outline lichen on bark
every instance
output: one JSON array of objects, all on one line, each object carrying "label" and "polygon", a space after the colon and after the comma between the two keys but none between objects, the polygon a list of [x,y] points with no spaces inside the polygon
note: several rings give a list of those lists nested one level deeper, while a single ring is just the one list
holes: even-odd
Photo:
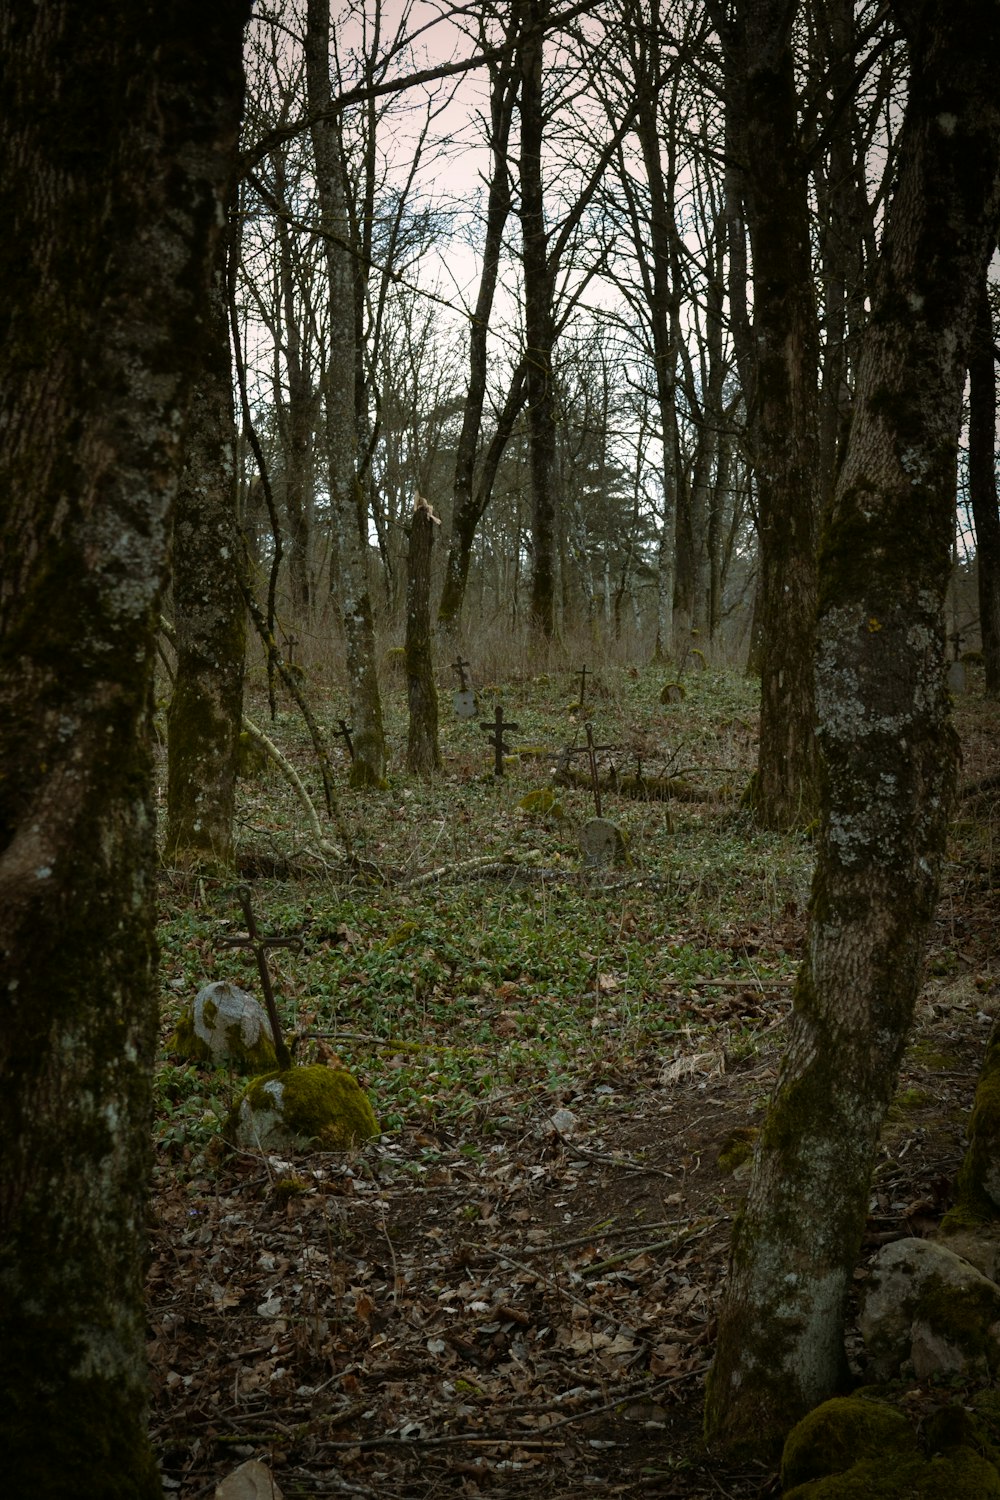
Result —
[{"label": "lichen on bark", "polygon": [[894,198],[860,364],[853,423],[821,551],[818,663],[822,809],[805,958],[798,979],[788,1047],[755,1156],[747,1207],[734,1245],[706,1411],[707,1433],[717,1445],[756,1456],[772,1455],[791,1424],[844,1380],[843,1321],[846,1293],[860,1244],[874,1151],[910,1026],[934,907],[955,776],[956,750],[944,677],[943,601],[952,531],[962,393],[974,298],[1000,210],[1000,83],[993,63],[1000,41],[997,6],[977,0],[960,15],[942,1],[922,7]]},{"label": "lichen on bark", "polygon": [[5,289],[0,346],[0,930],[0,1325],[0,1442],[5,1492],[63,1497],[88,1494],[144,1500],[161,1492],[145,1429],[143,1250],[156,1015],[153,798],[149,744],[154,626],[158,618],[181,436],[227,177],[234,162],[242,81],[243,0],[224,0],[209,12],[185,0],[168,14],[119,2],[93,8],[41,0],[30,8],[0,3],[0,48],[5,64],[5,107],[0,129],[0,261]]}]

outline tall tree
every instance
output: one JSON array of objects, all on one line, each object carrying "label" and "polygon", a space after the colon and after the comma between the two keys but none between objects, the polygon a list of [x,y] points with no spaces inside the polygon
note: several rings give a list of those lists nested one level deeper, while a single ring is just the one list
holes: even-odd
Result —
[{"label": "tall tree", "polygon": [[944,596],[949,573],[962,395],[977,295],[1000,209],[1000,12],[993,0],[972,0],[959,11],[947,0],[898,0],[893,9],[906,31],[911,73],[895,191],[860,361],[851,428],[822,554],[817,677],[823,800],[806,955],[798,977],[789,1043],[755,1156],[747,1206],[736,1232],[708,1397],[707,1426],[712,1438],[734,1450],[772,1454],[793,1422],[845,1382],[843,1319],[866,1214],[871,1167],[918,994],[925,944],[936,901],[957,756],[945,683]]},{"label": "tall tree", "polygon": [[520,68],[520,140],[518,170],[523,270],[527,415],[530,446],[532,513],[532,564],[531,605],[535,623],[547,637],[555,631],[557,567],[556,400],[552,363],[556,331],[553,310],[553,270],[547,250],[542,167],[545,114],[543,95],[544,26],[549,14],[549,0],[521,0],[526,17],[518,53]]},{"label": "tall tree", "polygon": [[236,440],[227,305],[220,272],[215,276],[202,338],[203,369],[192,393],[173,528],[172,608],[177,658],[174,686],[168,713],[168,780],[166,858],[183,863],[205,863],[225,868],[232,863],[235,792],[242,713],[246,613],[238,582],[234,546],[236,511]]},{"label": "tall tree", "polygon": [[969,490],[976,536],[976,552],[980,631],[984,662],[986,696],[1000,698],[1000,511],[998,507],[996,468],[996,352],[993,315],[990,303],[987,273],[985,269],[976,299],[975,326],[969,361]]},{"label": "tall tree", "polygon": [[154,644],[185,414],[205,331],[208,289],[237,141],[245,0],[149,7],[113,0],[99,7],[45,0],[29,6],[2,0],[0,38],[5,88],[0,137],[3,303],[0,313],[0,919],[0,1340],[4,1351],[0,1431],[5,1487],[11,1495],[159,1497],[161,1484],[145,1433],[143,1248],[156,1022],[152,786],[149,734]]},{"label": "tall tree", "polygon": [[[752,255],[753,313],[751,342],[742,359],[744,377],[749,381],[749,449],[756,483],[758,524],[758,579],[757,622],[760,644],[761,704],[759,762],[753,788],[754,813],[765,827],[794,827],[811,821],[816,805],[813,669],[818,521],[818,333],[810,249],[807,165],[798,126],[792,31],[798,5],[787,0],[735,0],[731,21],[714,5],[724,44],[734,152],[739,172],[729,185],[740,194]],[[738,307],[734,327],[750,330]],[[739,236],[738,211],[729,218]]]},{"label": "tall tree", "polygon": [[[444,579],[438,609],[438,622],[456,636],[460,624],[475,533],[489,498],[489,489],[474,484],[487,390],[489,326],[495,298],[505,229],[511,209],[509,140],[520,78],[513,50],[490,62],[489,174],[480,278],[475,308],[469,327],[469,372],[460,433],[456,449],[451,526]],[[520,6],[512,3],[504,24],[504,37],[513,44],[523,17]],[[520,395],[524,373],[520,368],[514,387]],[[508,430],[519,410],[520,402],[511,414]]]},{"label": "tall tree", "polygon": [[347,207],[346,170],[338,123],[333,114],[330,80],[330,0],[307,0],[306,73],[316,171],[316,192],[319,200],[329,283],[329,354],[323,394],[330,498],[336,559],[335,590],[344,628],[354,737],[353,782],[358,785],[379,784],[385,775],[386,751],[375,649],[374,620],[367,566],[367,520],[357,468],[356,382],[357,366],[357,336],[355,271]]}]

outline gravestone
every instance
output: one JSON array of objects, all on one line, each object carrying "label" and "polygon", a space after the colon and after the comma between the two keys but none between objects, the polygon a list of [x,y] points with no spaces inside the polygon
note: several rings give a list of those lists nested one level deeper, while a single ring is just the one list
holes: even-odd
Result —
[{"label": "gravestone", "polygon": [[580,833],[580,842],[585,865],[590,868],[600,868],[612,865],[623,865],[627,863],[626,841],[623,834],[616,824],[602,817],[595,817],[585,822]]},{"label": "gravestone", "polygon": [[470,664],[460,656],[451,665],[459,676],[459,686],[453,693],[453,706],[456,716],[461,719],[470,719],[475,717],[478,711],[478,705],[475,692],[468,671]]},{"label": "gravestone", "polygon": [[966,670],[964,662],[957,660],[948,663],[947,684],[950,693],[963,693],[966,688]]}]

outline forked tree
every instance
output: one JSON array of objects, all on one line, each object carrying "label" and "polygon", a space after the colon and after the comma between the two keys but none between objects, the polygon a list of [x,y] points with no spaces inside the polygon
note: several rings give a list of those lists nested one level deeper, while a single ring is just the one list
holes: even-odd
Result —
[{"label": "forked tree", "polygon": [[821,554],[817,673],[822,809],[806,953],[798,978],[788,1046],[756,1150],[746,1209],[736,1230],[707,1405],[708,1435],[731,1450],[770,1456],[800,1415],[842,1387],[847,1377],[842,1326],[865,1221],[871,1170],[918,994],[927,934],[934,913],[957,759],[945,680],[944,594],[949,574],[962,396],[977,296],[1000,210],[1000,13],[993,0],[897,2],[893,9],[906,34],[911,72],[895,191],[861,352],[852,423]]}]

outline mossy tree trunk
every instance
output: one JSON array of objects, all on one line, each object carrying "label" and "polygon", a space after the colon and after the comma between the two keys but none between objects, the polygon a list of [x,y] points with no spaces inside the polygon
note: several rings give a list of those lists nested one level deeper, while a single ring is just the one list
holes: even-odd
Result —
[{"label": "mossy tree trunk", "polygon": [[[786,0],[738,0],[731,25],[723,23],[728,89],[736,96],[730,112],[732,143],[739,155],[739,171],[731,180],[741,194],[752,253],[753,331],[740,369],[751,366],[749,445],[757,496],[758,581],[756,603],[761,681],[760,746],[751,802],[759,823],[772,829],[804,826],[814,818],[817,800],[813,675],[815,629],[818,501],[818,327],[813,286],[807,167],[798,132],[792,29],[797,7]],[[737,216],[730,214],[737,234],[743,232]]]},{"label": "mossy tree trunk", "polygon": [[975,528],[980,632],[984,663],[986,697],[1000,698],[1000,512],[998,508],[996,469],[996,359],[993,317],[988,293],[987,276],[985,270],[976,300],[976,322],[969,362],[970,393],[969,404],[969,487]]},{"label": "mossy tree trunk", "polygon": [[426,502],[418,498],[411,521],[408,553],[405,654],[409,719],[407,760],[408,769],[416,774],[428,775],[440,768],[440,754],[438,742],[438,705],[431,646],[430,617],[431,564],[435,527],[439,522]]},{"label": "mossy tree trunk", "polygon": [[864,1225],[872,1164],[919,989],[926,936],[934,913],[957,756],[945,683],[944,593],[949,573],[961,404],[976,294],[1000,208],[1000,14],[992,0],[976,0],[960,10],[943,0],[916,11],[909,46],[912,70],[899,173],[861,355],[852,426],[822,550],[817,672],[823,800],[806,954],[797,983],[788,1048],[757,1148],[746,1210],[736,1232],[707,1404],[707,1433],[728,1449],[770,1456],[803,1412],[835,1392],[847,1375],[842,1336],[845,1306]]},{"label": "mossy tree trunk", "polygon": [[351,781],[357,787],[382,783],[386,766],[386,748],[377,671],[373,608],[368,576],[367,514],[357,468],[355,272],[345,186],[345,166],[338,122],[333,116],[330,80],[330,0],[308,0],[306,46],[307,91],[329,291],[329,359],[325,376],[324,403],[333,550],[335,557],[333,582],[345,634],[345,650],[354,733]]},{"label": "mossy tree trunk", "polygon": [[165,856],[174,863],[225,866],[232,865],[235,792],[242,713],[246,613],[237,578],[237,561],[233,553],[236,503],[235,430],[231,358],[222,278],[215,276],[210,311],[202,336],[203,369],[190,403],[182,469],[174,515],[172,558],[173,619],[177,654],[175,680],[168,716],[168,799]]},{"label": "mossy tree trunk", "polygon": [[6,1494],[138,1500],[160,1495],[159,1473],[147,1442],[143,1270],[156,1009],[150,721],[154,651],[186,404],[201,358],[209,282],[237,141],[245,0],[151,8],[110,0],[101,7],[43,0],[29,7],[1,0],[0,34],[6,86],[0,132],[3,309],[0,348],[0,955],[0,1305],[0,1449]]}]

